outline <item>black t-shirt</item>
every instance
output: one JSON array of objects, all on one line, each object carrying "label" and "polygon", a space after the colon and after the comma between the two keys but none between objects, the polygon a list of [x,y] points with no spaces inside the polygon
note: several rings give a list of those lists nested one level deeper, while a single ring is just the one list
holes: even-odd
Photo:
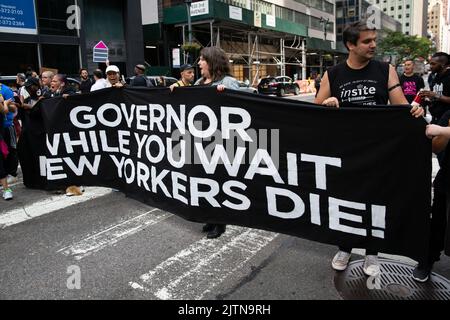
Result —
[{"label": "black t-shirt", "polygon": [[81,80],[80,86],[79,87],[79,91],[80,89],[81,93],[89,93],[91,88],[93,84],[92,80],[89,78],[86,80]]},{"label": "black t-shirt", "polygon": [[[450,71],[448,70],[443,74],[438,74],[434,79],[433,84],[432,91],[445,96],[450,96]],[[450,110],[450,104],[445,103],[441,101],[433,101],[429,109],[429,110],[433,118],[431,123],[437,123],[446,111]]]},{"label": "black t-shirt", "polygon": [[346,62],[337,65],[328,70],[328,76],[330,84],[331,96],[336,97],[340,103],[351,103],[365,106],[378,105],[387,105],[389,98],[388,86],[389,72],[389,64],[375,60],[371,60],[368,65],[361,69],[353,69],[348,66]]},{"label": "black t-shirt", "polygon": [[134,77],[130,84],[133,87],[148,87],[153,86],[148,82],[150,81],[147,81],[146,77],[142,75],[139,75]]},{"label": "black t-shirt", "polygon": [[416,74],[411,75],[413,76],[406,76],[404,73],[400,78],[400,83],[404,94],[409,103],[412,103],[419,90],[425,87],[424,81],[422,77],[421,77]]}]

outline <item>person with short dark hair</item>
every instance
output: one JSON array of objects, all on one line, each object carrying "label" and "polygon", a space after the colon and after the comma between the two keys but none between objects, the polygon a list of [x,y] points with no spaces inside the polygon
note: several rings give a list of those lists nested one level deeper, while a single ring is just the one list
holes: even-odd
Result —
[{"label": "person with short dark hair", "polygon": [[404,73],[401,75],[400,80],[401,87],[407,101],[411,104],[415,98],[419,91],[425,87],[424,81],[422,77],[414,73],[414,69],[415,63],[413,59],[406,59],[403,64],[404,68]]},{"label": "person with short dark hair", "polygon": [[9,87],[0,83],[0,185],[2,188],[2,195],[4,200],[9,200],[13,199],[13,194],[8,181],[8,175],[15,177],[17,174],[18,160],[16,147],[17,141],[14,128],[13,118],[17,108],[14,98],[14,93]]},{"label": "person with short dark hair", "polygon": [[94,78],[95,82],[92,86],[91,88],[91,92],[102,89],[107,87],[107,81],[104,79],[102,70],[98,69],[96,69],[93,73]]},{"label": "person with short dark hair", "polygon": [[130,86],[135,87],[151,87],[153,86],[149,80],[145,77],[145,66],[141,64],[137,64],[135,67],[134,71],[135,73],[135,77],[131,80],[130,85]]},{"label": "person with short dark hair", "polygon": [[90,77],[89,76],[88,70],[85,68],[81,68],[79,73],[81,82],[80,83],[79,89],[82,94],[85,93],[89,93],[93,84],[93,83]]},{"label": "person with short dark hair", "polygon": [[[407,105],[408,103],[402,91],[397,73],[393,66],[373,59],[376,51],[377,30],[368,26],[367,21],[359,21],[352,24],[344,30],[343,37],[344,44],[350,54],[345,62],[331,68],[323,75],[319,92],[314,102],[320,104],[331,107],[338,107],[344,104],[354,104],[361,106],[385,105],[389,103],[396,105]],[[369,276],[374,276],[380,274],[380,269],[377,253],[367,249],[363,267],[364,273]],[[332,261],[333,269],[341,271],[346,269],[350,260],[352,248],[341,246]],[[421,117],[424,113],[423,109],[413,105],[411,109],[411,114],[416,117]]]},{"label": "person with short dark hair", "polygon": [[435,75],[432,85],[428,91],[422,91],[420,94],[421,97],[430,99],[431,103],[429,110],[432,116],[431,124],[436,124],[446,111],[450,110],[450,72],[447,68],[450,59],[447,53],[441,52],[437,52],[431,57],[430,64],[431,70]]},{"label": "person with short dark hair", "polygon": [[173,90],[173,88],[178,87],[191,86],[194,79],[195,74],[194,73],[194,67],[190,64],[182,64],[180,68],[180,72],[181,78],[175,83],[170,86],[170,89]]}]

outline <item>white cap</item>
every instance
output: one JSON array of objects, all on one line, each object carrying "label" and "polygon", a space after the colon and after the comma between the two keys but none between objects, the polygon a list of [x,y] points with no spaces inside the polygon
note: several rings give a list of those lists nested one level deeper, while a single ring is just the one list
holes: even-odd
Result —
[{"label": "white cap", "polygon": [[118,73],[120,73],[120,72],[119,68],[115,65],[111,65],[106,68],[106,72],[104,73],[107,73],[111,71]]}]

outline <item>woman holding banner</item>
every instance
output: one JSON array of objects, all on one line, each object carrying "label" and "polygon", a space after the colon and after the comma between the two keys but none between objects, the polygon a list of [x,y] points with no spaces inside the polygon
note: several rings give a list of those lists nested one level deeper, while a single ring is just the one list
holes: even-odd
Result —
[{"label": "woman holding banner", "polygon": [[[229,58],[223,50],[217,47],[204,47],[201,52],[198,64],[201,74],[201,78],[196,81],[194,85],[199,86],[217,86],[217,91],[222,91],[226,89],[224,88],[238,90],[239,88],[239,84],[237,80],[230,75],[230,71]],[[210,223],[204,225],[202,231],[204,232],[208,232],[207,237],[209,239],[218,238],[226,231],[226,224],[208,224]]]}]

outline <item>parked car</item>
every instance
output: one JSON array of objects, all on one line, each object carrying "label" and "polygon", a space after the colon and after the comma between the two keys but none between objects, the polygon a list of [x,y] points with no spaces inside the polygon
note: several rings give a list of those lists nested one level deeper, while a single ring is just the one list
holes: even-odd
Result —
[{"label": "parked car", "polygon": [[294,82],[290,77],[286,76],[280,76],[276,77],[269,77],[261,79],[261,80],[258,86],[258,92],[261,94],[275,94],[281,97],[288,93],[292,93],[296,95],[300,94],[300,88],[297,83]]},{"label": "parked car", "polygon": [[249,85],[242,81],[239,81],[239,90],[245,92],[257,94],[258,92],[259,91],[255,88]]},{"label": "parked car", "polygon": [[[176,78],[165,76],[147,76],[147,79],[156,87],[168,87],[174,83],[176,83],[178,80]],[[131,83],[132,79],[134,79],[134,76],[133,76],[126,79],[126,83],[129,84]]]}]

